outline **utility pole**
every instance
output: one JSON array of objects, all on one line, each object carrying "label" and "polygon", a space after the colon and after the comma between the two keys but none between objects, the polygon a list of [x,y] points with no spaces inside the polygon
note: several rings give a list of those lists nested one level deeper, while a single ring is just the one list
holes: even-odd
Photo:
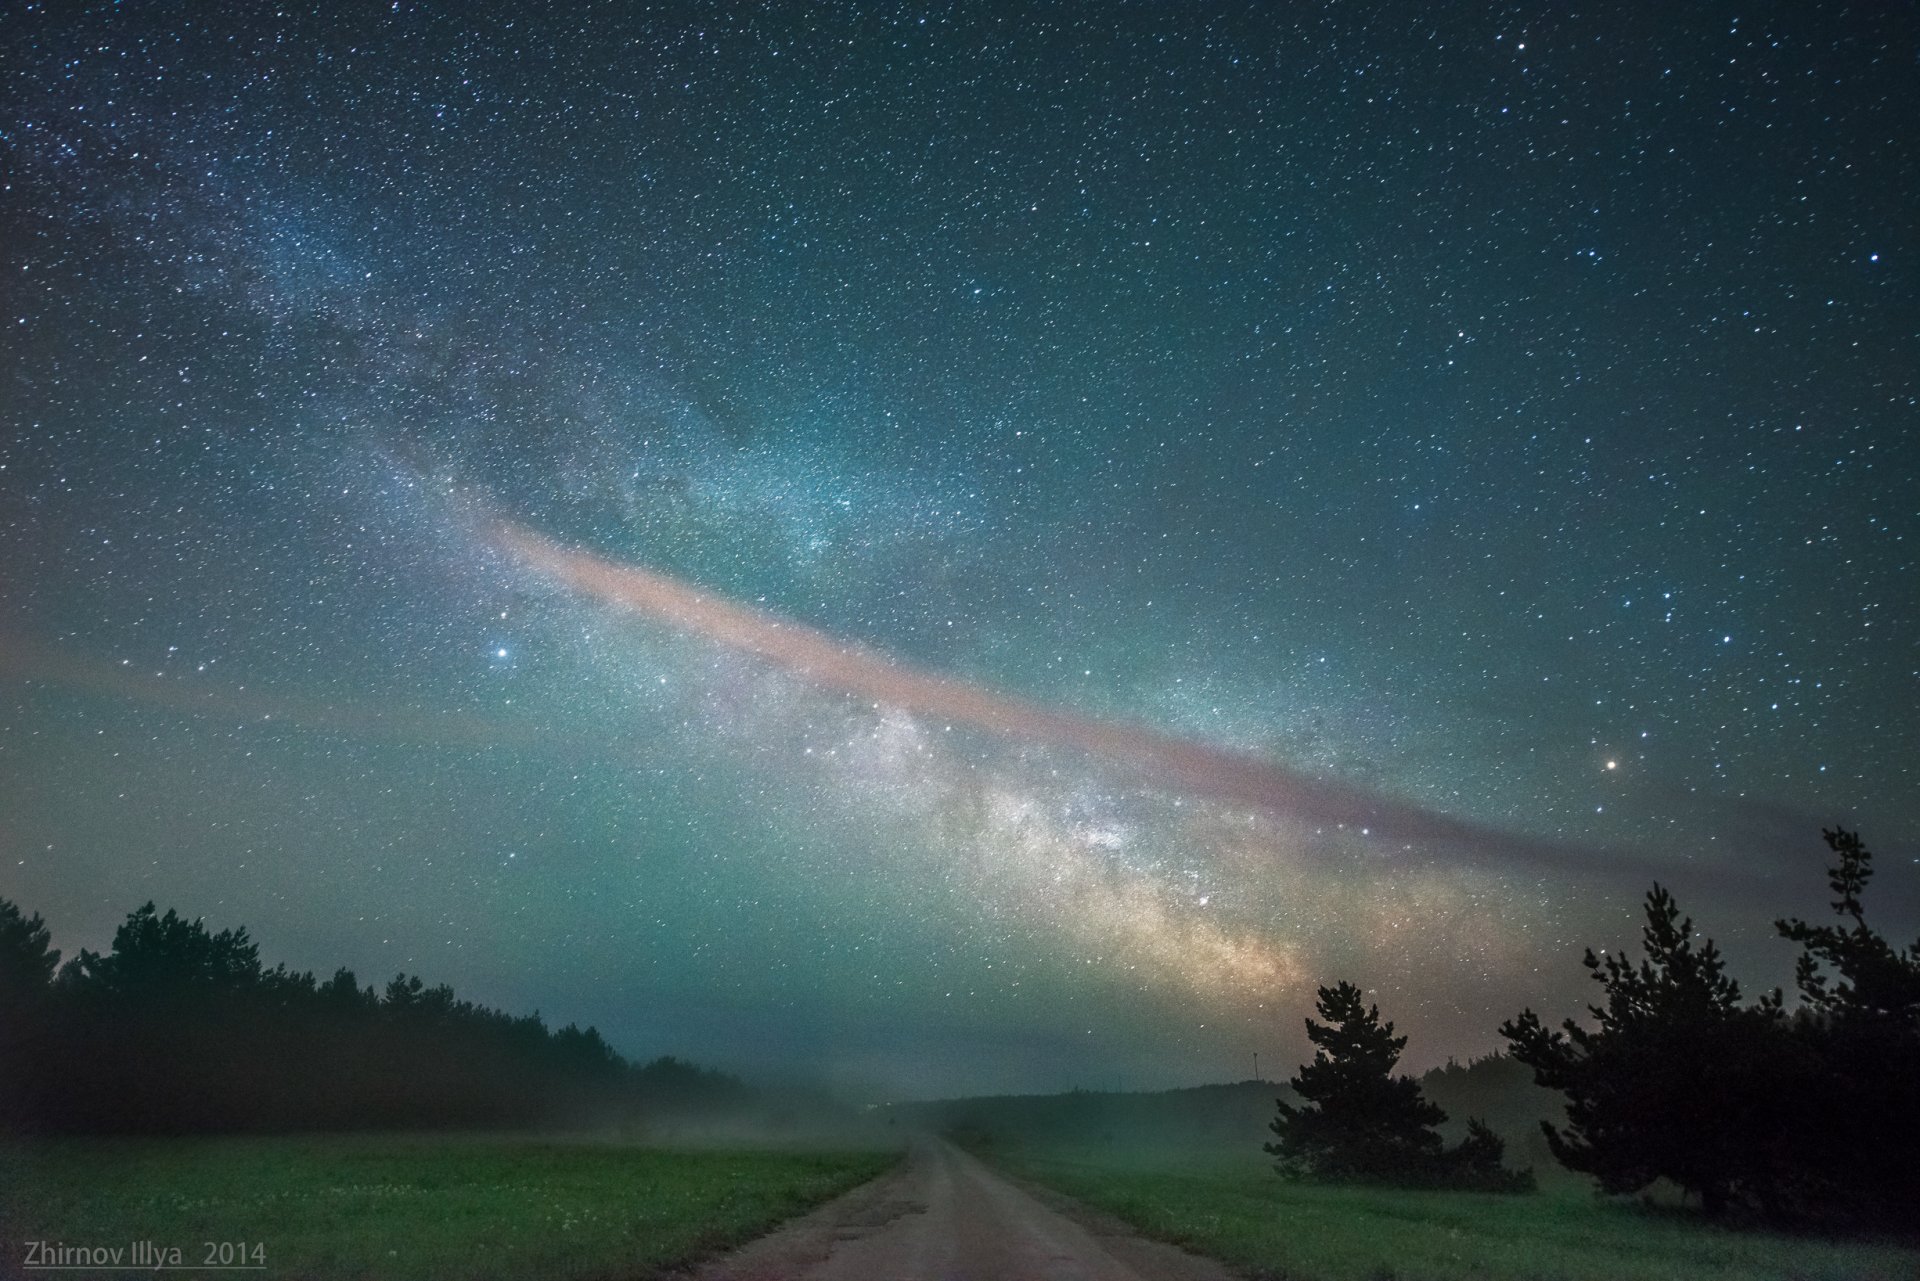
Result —
[{"label": "utility pole", "polygon": [[1254,1077],[1255,1081],[1261,1080],[1258,1062],[1258,1051],[1253,1051]]}]

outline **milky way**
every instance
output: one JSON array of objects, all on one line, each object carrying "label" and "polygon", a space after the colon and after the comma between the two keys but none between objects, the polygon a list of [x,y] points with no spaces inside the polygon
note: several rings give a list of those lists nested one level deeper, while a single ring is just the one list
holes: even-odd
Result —
[{"label": "milky way", "polygon": [[448,982],[475,1000],[599,1025],[624,1052],[684,1054],[755,1075],[803,1069],[869,1094],[1213,1081],[1305,1053],[1299,1022],[1316,982],[1352,978],[1410,1035],[1410,1064],[1487,1052],[1520,1006],[1573,1014],[1585,998],[1580,949],[1629,943],[1647,884],[1668,881],[1753,990],[1789,977],[1771,919],[1822,910],[1820,825],[1857,824],[1880,857],[1881,926],[1905,938],[1920,919],[1914,500],[1920,457],[1914,218],[1920,90],[1903,15],[1811,5],[1762,14],[1274,5],[1203,13],[1179,6],[417,8],[26,6],[0,26],[0,371],[0,894],[48,917],[60,947],[98,947],[146,899],[253,931],[269,961]]},{"label": "milky way", "polygon": [[628,608],[766,660],[812,684],[927,716],[965,723],[999,735],[1077,749],[1130,767],[1140,783],[1263,809],[1304,824],[1346,828],[1387,841],[1439,842],[1461,846],[1465,854],[1494,854],[1565,863],[1580,854],[1463,821],[1262,760],[1136,726],[1111,723],[1027,703],[982,687],[918,669],[797,623],[739,605],[647,569],[564,548],[524,528],[501,524],[493,531],[501,546],[533,567],[601,600]]}]

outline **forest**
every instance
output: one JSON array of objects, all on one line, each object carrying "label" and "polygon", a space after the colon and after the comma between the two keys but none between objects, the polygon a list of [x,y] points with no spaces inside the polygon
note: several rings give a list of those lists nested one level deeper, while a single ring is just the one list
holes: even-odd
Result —
[{"label": "forest", "polygon": [[318,1130],[644,1126],[650,1117],[715,1113],[740,1105],[751,1092],[735,1078],[669,1057],[635,1065],[614,1051],[593,1027],[548,1027],[538,1013],[516,1016],[459,998],[451,988],[399,973],[378,990],[343,967],[327,979],[263,963],[245,927],[219,930],[148,903],[127,915],[104,955],[83,948],[63,965],[42,918],[0,898],[0,1129],[21,1133],[213,1133]]}]

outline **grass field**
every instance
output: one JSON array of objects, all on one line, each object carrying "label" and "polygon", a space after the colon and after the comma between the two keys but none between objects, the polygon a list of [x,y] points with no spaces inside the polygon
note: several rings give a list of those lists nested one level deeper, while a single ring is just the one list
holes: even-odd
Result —
[{"label": "grass field", "polygon": [[891,1152],[677,1150],[506,1136],[332,1136],[169,1140],[57,1140],[0,1147],[0,1276],[17,1275],[28,1240],[123,1247],[138,1239],[181,1248],[185,1263],[200,1263],[206,1242],[242,1242],[264,1246],[264,1277],[372,1278],[634,1278],[755,1237],[772,1225],[875,1175],[897,1159]]},{"label": "grass field", "polygon": [[1920,1249],[1732,1231],[1704,1225],[1684,1213],[1596,1199],[1583,1183],[1556,1178],[1539,1194],[1513,1197],[1314,1186],[1281,1180],[1259,1156],[1210,1157],[1037,1147],[988,1150],[980,1154],[1003,1169],[1106,1210],[1148,1234],[1237,1265],[1252,1274],[1299,1281],[1722,1281],[1757,1278],[1803,1281],[1909,1281],[1920,1276]]}]

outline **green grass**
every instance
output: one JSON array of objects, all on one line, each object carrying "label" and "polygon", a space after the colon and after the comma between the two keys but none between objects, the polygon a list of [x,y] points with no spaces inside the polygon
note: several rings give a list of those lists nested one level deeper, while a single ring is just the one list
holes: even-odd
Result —
[{"label": "green grass", "polygon": [[1584,1185],[1557,1179],[1532,1196],[1379,1190],[1306,1184],[1281,1180],[1261,1158],[1134,1153],[1084,1148],[1003,1148],[980,1153],[1002,1168],[1106,1210],[1148,1234],[1224,1260],[1250,1273],[1298,1281],[1728,1281],[1752,1278],[1810,1281],[1920,1278],[1920,1250],[1885,1244],[1849,1243],[1717,1228],[1674,1210],[1649,1210],[1634,1203],[1598,1200]]},{"label": "green grass", "polygon": [[21,1266],[24,1242],[38,1238],[76,1245],[123,1245],[137,1239],[181,1246],[187,1263],[199,1262],[205,1240],[264,1244],[267,1277],[418,1278],[637,1278],[741,1242],[880,1172],[898,1158],[891,1152],[676,1150],[509,1136],[322,1136],[272,1138],[51,1140],[0,1147],[0,1274]]}]

